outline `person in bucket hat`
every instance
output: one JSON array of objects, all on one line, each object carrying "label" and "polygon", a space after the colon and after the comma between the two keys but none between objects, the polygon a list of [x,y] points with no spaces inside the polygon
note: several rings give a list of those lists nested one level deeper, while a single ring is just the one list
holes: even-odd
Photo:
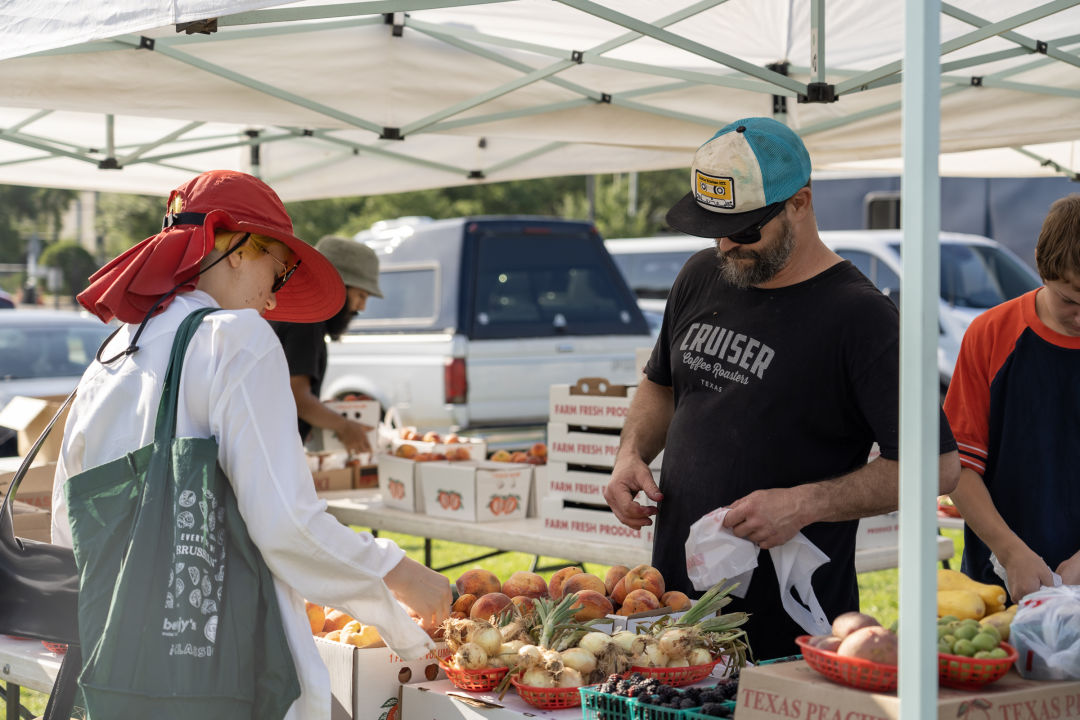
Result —
[{"label": "person in bucket hat", "polygon": [[[852,265],[825,247],[818,234],[810,187],[811,160],[798,134],[772,118],[745,118],[725,126],[697,150],[692,160],[690,192],[671,208],[666,219],[674,230],[715,239],[717,247],[700,251],[686,262],[669,294],[660,334],[631,404],[605,497],[620,521],[636,529],[656,522],[652,560],[670,588],[698,595],[688,577],[686,545],[691,526],[712,510],[727,509],[722,528],[765,549],[781,548],[800,531],[830,559],[812,574],[812,588],[825,614],[799,624],[784,610],[785,596],[770,553],[760,553],[750,581],[738,588],[731,609],[750,612],[746,636],[758,661],[795,654],[797,635],[828,633],[828,622],[843,612],[860,609],[854,562],[857,518],[893,511],[898,503],[898,309]],[[940,492],[947,493],[956,485],[959,469],[955,443],[942,416],[940,436]],[[647,466],[664,450],[659,488]],[[637,491],[644,491],[657,508],[634,502]],[[866,462],[875,441],[881,456]]]},{"label": "person in bucket hat", "polygon": [[305,442],[314,426],[333,432],[350,453],[372,453],[367,433],[373,428],[348,419],[325,405],[320,399],[320,392],[327,365],[327,336],[336,341],[344,333],[353,317],[365,308],[369,297],[383,298],[378,280],[379,260],[371,246],[346,238],[326,236],[316,244],[316,249],[329,260],[340,276],[345,289],[345,300],[339,311],[330,319],[316,323],[298,323],[276,322],[270,323],[281,342],[289,367],[291,388],[297,408],[299,432]]},{"label": "person in bucket hat", "polygon": [[[64,489],[68,479],[146,446],[154,439],[155,417],[174,336],[183,319],[200,308],[220,308],[203,319],[188,348],[180,380],[177,437],[217,438],[219,465],[229,479],[248,533],[271,570],[285,634],[299,681],[300,693],[284,716],[292,720],[329,720],[331,712],[330,678],[317,650],[305,601],[333,607],[378,627],[383,640],[401,657],[415,659],[435,648],[423,625],[432,629],[448,615],[452,596],[447,578],[410,559],[395,543],[341,526],[318,497],[296,429],[296,414],[285,356],[266,318],[298,322],[323,322],[341,310],[346,294],[337,270],[325,256],[295,236],[288,213],[274,191],[259,179],[240,172],[217,170],[199,175],[170,193],[161,230],[97,271],[78,301],[103,320],[123,323],[99,351],[82,378],[69,412],[54,480],[52,534],[54,543],[72,545],[71,524]],[[132,626],[132,634],[151,630]]]}]

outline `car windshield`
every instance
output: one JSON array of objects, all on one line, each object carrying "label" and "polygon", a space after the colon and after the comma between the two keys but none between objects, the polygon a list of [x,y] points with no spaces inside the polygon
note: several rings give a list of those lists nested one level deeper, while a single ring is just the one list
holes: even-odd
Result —
[{"label": "car windshield", "polygon": [[44,324],[29,326],[0,327],[0,380],[10,380],[73,376],[80,377],[93,358],[100,344],[112,329],[105,325],[60,325]]},{"label": "car windshield", "polygon": [[[994,246],[943,242],[941,246],[940,263],[940,282],[942,299],[953,306],[980,309],[986,309],[1016,297],[1040,286],[1040,282],[1035,275],[1011,255]],[[899,254],[901,245],[897,243],[891,246]]]},{"label": "car windshield", "polygon": [[612,253],[613,258],[631,288],[640,299],[666,299],[674,280],[684,264],[697,250],[667,251],[636,253]]}]

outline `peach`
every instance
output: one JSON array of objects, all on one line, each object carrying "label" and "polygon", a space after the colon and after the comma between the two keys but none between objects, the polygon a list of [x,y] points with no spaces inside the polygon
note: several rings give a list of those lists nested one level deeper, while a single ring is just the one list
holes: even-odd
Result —
[{"label": "peach", "polygon": [[423,435],[422,440],[424,442],[439,443],[441,439],[439,433],[432,431],[428,431]]},{"label": "peach", "polygon": [[609,568],[604,578],[607,595],[612,595],[615,586],[629,571],[628,567],[624,565],[616,565]]},{"label": "peach", "polygon": [[516,451],[511,454],[511,462],[518,463],[523,463],[527,462],[528,456],[527,452],[521,451]]},{"label": "peach", "polygon": [[415,427],[408,427],[401,429],[400,434],[401,439],[406,440],[418,440],[420,436]]},{"label": "peach", "polygon": [[341,630],[336,629],[326,633],[323,638],[329,641],[341,642]]},{"label": "peach", "polygon": [[606,595],[606,589],[603,581],[597,576],[587,573],[580,573],[570,577],[563,583],[562,592],[564,596],[568,594],[585,590],[592,590],[597,592],[602,595]]},{"label": "peach", "polygon": [[460,594],[471,594],[479,598],[486,594],[501,591],[502,584],[494,573],[482,568],[474,568],[465,572],[456,580],[455,584]]},{"label": "peach", "polygon": [[312,633],[317,633],[322,632],[325,622],[325,612],[323,606],[306,601],[305,606],[307,616]]},{"label": "peach", "polygon": [[341,630],[344,626],[355,619],[340,610],[333,609],[325,614],[325,620],[322,630],[328,632],[336,630]]},{"label": "peach", "polygon": [[588,589],[578,591],[577,600],[571,608],[577,610],[574,615],[574,619],[580,623],[588,620],[602,618],[613,612],[612,604],[604,594]]},{"label": "peach", "polygon": [[556,600],[560,600],[564,593],[562,589],[564,582],[570,577],[584,572],[579,566],[568,566],[556,571],[551,577],[548,583],[548,588],[551,599]]},{"label": "peach", "polygon": [[645,589],[652,593],[656,598],[660,598],[665,592],[665,584],[661,573],[654,567],[642,564],[631,569],[624,577],[623,581],[627,593],[637,589]]},{"label": "peach", "polygon": [[491,455],[489,459],[496,462],[510,462],[512,457],[510,453],[506,450],[501,449],[496,451]]},{"label": "peach", "polygon": [[522,595],[520,596],[516,596],[511,598],[512,603],[516,606],[520,614],[524,616],[535,612],[535,605],[534,598]]},{"label": "peach", "polygon": [[452,605],[451,610],[461,612],[467,615],[472,605],[477,599],[476,595],[469,593],[459,595]]},{"label": "peach", "polygon": [[688,596],[680,591],[666,591],[660,598],[661,607],[667,607],[676,612],[687,610],[691,607],[692,603]]},{"label": "peach", "polygon": [[528,452],[530,455],[538,457],[546,457],[548,452],[546,444],[542,442],[537,442],[531,446]]},{"label": "peach", "polygon": [[455,433],[449,433],[444,439],[443,443],[450,444],[455,444],[461,442],[460,437]]},{"label": "peach", "polygon": [[489,619],[493,616],[499,615],[508,605],[512,604],[512,599],[501,592],[491,592],[479,597],[470,609],[470,617],[474,619]]},{"label": "peach", "polygon": [[503,583],[501,590],[507,597],[526,596],[532,598],[546,597],[548,593],[547,584],[543,577],[535,573],[526,571],[517,571],[512,574],[508,580]]},{"label": "peach", "polygon": [[624,601],[628,591],[625,584],[625,576],[616,582],[610,593],[612,601],[616,605],[621,605]]},{"label": "peach", "polygon": [[396,456],[408,459],[414,458],[418,453],[417,449],[414,445],[408,444],[402,444],[394,451]]},{"label": "peach", "polygon": [[631,615],[643,612],[659,609],[661,605],[657,597],[647,590],[639,588],[631,591],[627,594],[618,613],[621,615]]},{"label": "peach", "polygon": [[459,611],[453,611],[450,613],[450,617],[456,619],[466,619],[470,616],[467,613]]}]

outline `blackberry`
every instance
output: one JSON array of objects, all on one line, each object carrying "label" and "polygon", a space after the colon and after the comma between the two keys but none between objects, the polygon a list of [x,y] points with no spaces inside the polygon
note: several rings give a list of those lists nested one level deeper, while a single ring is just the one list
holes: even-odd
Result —
[{"label": "blackberry", "polygon": [[732,717],[732,713],[729,708],[718,703],[707,703],[698,710],[701,714],[717,717],[728,718]]}]

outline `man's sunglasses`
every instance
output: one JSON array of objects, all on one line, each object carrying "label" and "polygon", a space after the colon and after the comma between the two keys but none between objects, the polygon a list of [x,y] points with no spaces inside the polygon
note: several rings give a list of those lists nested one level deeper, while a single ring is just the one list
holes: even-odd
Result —
[{"label": "man's sunglasses", "polygon": [[[271,253],[267,248],[256,240],[252,240],[252,245],[266,254],[277,264],[282,267],[282,272],[276,276],[271,288],[271,293],[277,293],[286,283],[292,276],[301,264],[300,260],[290,267]],[[244,237],[226,253],[226,255],[236,250],[247,242],[251,237],[250,233],[245,233]]]},{"label": "man's sunglasses", "polygon": [[726,236],[730,241],[740,244],[752,244],[761,240],[761,231],[763,227],[784,210],[787,200],[775,203],[762,219],[755,225],[738,233],[733,234]]}]

